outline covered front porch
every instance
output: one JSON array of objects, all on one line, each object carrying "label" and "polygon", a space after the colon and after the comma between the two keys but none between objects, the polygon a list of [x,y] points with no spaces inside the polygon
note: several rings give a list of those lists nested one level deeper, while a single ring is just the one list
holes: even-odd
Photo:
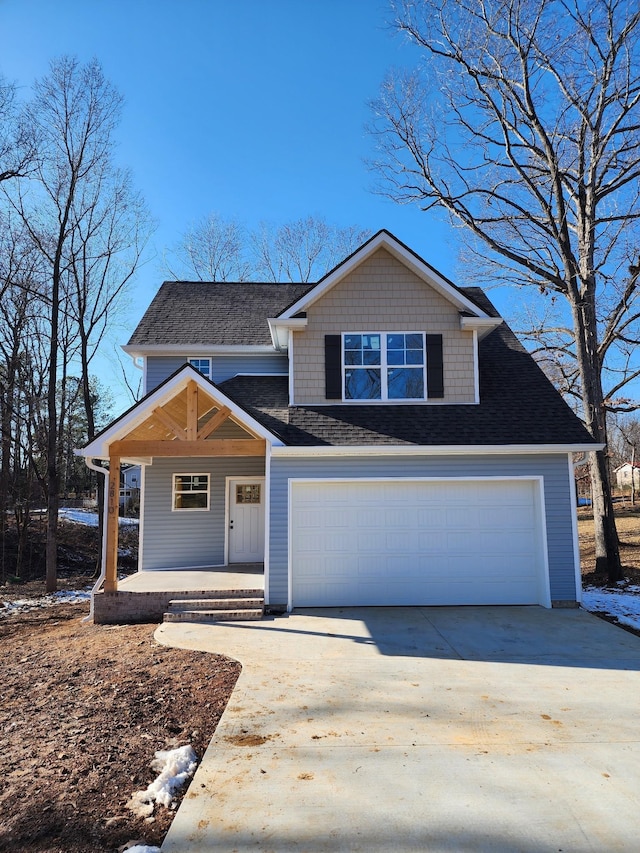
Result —
[{"label": "covered front porch", "polygon": [[[167,610],[192,601],[203,610],[245,613],[263,610],[265,598],[264,521],[268,508],[266,481],[267,448],[274,437],[188,364],[108,428],[83,451],[85,457],[108,461],[102,577],[94,592],[94,621],[112,623],[162,619]],[[142,465],[140,558],[137,573],[124,579],[118,577],[118,491],[121,463],[125,461]]]},{"label": "covered front porch", "polygon": [[216,566],[195,570],[176,569],[149,571],[141,571],[119,580],[117,590],[109,592],[99,591],[93,595],[93,618],[97,624],[115,624],[129,622],[162,621],[166,615],[178,609],[172,602],[184,604],[183,610],[190,609],[196,601],[202,613],[215,607],[237,612],[241,602],[252,601],[255,609],[264,609],[264,563],[245,563],[226,566]]}]

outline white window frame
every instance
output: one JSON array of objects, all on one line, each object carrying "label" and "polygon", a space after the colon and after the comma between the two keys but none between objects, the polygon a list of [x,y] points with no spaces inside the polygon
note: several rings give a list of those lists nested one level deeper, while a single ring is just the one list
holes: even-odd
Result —
[{"label": "white window frame", "polygon": [[[212,361],[211,357],[201,356],[197,356],[195,357],[190,357],[187,359],[189,364],[191,365],[203,375],[210,380],[212,379]],[[195,365],[194,362],[204,362],[205,360],[208,364],[208,370],[209,371],[205,372]]]},{"label": "white window frame", "polygon": [[[172,473],[172,493],[171,504],[172,512],[176,512],[180,513],[187,512],[204,512],[209,511],[210,507],[211,481],[211,474],[208,472],[185,472],[181,473]],[[177,482],[177,478],[188,478],[193,478],[198,477],[207,478],[207,487],[206,492],[203,490],[194,493],[199,494],[206,494],[206,507],[176,507],[176,496],[179,494],[189,494],[183,490],[178,491],[176,487]]]},{"label": "white window frame", "polygon": [[[428,396],[427,383],[427,371],[426,333],[422,331],[349,331],[341,333],[341,364],[342,400],[349,403],[362,403],[373,404],[383,402],[397,403],[402,402],[413,402],[417,403],[426,400]],[[345,373],[347,368],[363,369],[366,365],[345,365],[345,337],[352,335],[380,336],[381,345],[381,365],[367,365],[372,368],[379,368],[381,372],[381,398],[346,398],[346,378]],[[395,334],[402,335],[419,335],[422,340],[423,362],[422,366],[423,380],[423,393],[422,397],[400,398],[388,398],[388,368],[399,367],[412,367],[416,370],[421,365],[389,365],[387,354],[387,336]]]}]

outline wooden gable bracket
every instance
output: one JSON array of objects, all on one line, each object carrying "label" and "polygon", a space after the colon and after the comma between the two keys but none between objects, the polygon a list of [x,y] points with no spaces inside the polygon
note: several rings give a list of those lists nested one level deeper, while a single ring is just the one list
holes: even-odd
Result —
[{"label": "wooden gable bracket", "polygon": [[170,430],[177,439],[182,440],[186,440],[187,436],[185,429],[173,419],[174,418],[161,407],[158,407],[153,410],[153,415],[166,427]]},{"label": "wooden gable bracket", "polygon": [[216,439],[204,441],[148,440],[125,440],[113,442],[110,449],[112,454],[127,458],[150,457],[176,457],[174,458],[225,456],[264,456],[266,452],[266,441],[262,439]]},{"label": "wooden gable bracket", "polygon": [[186,391],[187,405],[187,421],[186,436],[188,441],[194,441],[197,435],[198,415],[198,388],[197,383],[193,380],[189,380]]},{"label": "wooden gable bracket", "polygon": [[198,431],[196,438],[198,441],[206,439],[208,436],[221,426],[221,424],[229,418],[231,411],[228,407],[224,406]]}]

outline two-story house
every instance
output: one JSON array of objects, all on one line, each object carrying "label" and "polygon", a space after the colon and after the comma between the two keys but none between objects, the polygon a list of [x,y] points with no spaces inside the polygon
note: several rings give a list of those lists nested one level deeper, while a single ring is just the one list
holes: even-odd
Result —
[{"label": "two-story house", "polygon": [[[125,348],[144,370],[145,396],[81,451],[89,460],[109,460],[111,484],[122,461],[141,465],[140,578],[157,572],[228,572],[240,566],[257,564],[264,586],[265,605],[275,611],[296,608],[359,605],[536,604],[547,607],[575,603],[581,597],[572,454],[599,447],[479,289],[456,286],[394,237],[382,230],[316,284],[164,282]],[[96,594],[96,619],[112,619],[118,611],[117,510],[109,486],[104,590]],[[162,585],[162,575],[154,574],[156,591]]]}]

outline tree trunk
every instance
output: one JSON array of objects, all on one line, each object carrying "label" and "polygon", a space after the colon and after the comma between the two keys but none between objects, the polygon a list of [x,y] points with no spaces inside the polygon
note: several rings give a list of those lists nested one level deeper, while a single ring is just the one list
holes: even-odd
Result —
[{"label": "tree trunk", "polygon": [[590,455],[590,470],[592,486],[592,500],[596,561],[595,570],[599,573],[606,573],[610,582],[614,583],[622,579],[623,575],[619,552],[619,545],[609,479],[608,462],[606,451],[599,451]]},{"label": "tree trunk", "polygon": [[[91,390],[89,372],[88,338],[82,327],[80,331],[81,345],[82,389],[84,409],[87,421],[87,438],[90,443],[95,437],[96,432],[95,425],[94,400]],[[103,529],[104,513],[104,489],[100,477],[96,474],[96,487],[98,518],[98,546],[96,562],[96,574],[99,575],[102,567],[102,548],[104,533]],[[106,470],[104,476],[107,476]]]},{"label": "tree trunk", "polygon": [[582,398],[585,422],[594,440],[605,445],[604,449],[590,454],[589,470],[591,476],[596,565],[596,571],[606,573],[610,582],[615,583],[623,578],[619,552],[619,544],[614,515],[607,456],[607,430],[598,351],[594,287],[585,287],[584,294],[572,302],[577,356],[581,376]]},{"label": "tree trunk", "polygon": [[1,439],[0,448],[0,546],[1,554],[0,580],[4,582],[6,578],[5,551],[6,524],[7,512],[9,505],[10,466],[12,438],[11,427],[11,414],[13,395],[12,383],[8,382],[8,386],[4,391],[4,398],[1,403],[2,409],[0,424]]},{"label": "tree trunk", "polygon": [[[59,502],[58,435],[57,388],[57,365],[59,347],[58,340],[60,301],[60,272],[64,230],[61,224],[52,278],[51,307],[51,337],[49,355],[49,371],[47,397],[48,423],[47,446],[47,531],[45,556],[46,560],[46,592],[55,592],[57,588],[57,541]],[[71,206],[68,200],[67,210]]]}]

